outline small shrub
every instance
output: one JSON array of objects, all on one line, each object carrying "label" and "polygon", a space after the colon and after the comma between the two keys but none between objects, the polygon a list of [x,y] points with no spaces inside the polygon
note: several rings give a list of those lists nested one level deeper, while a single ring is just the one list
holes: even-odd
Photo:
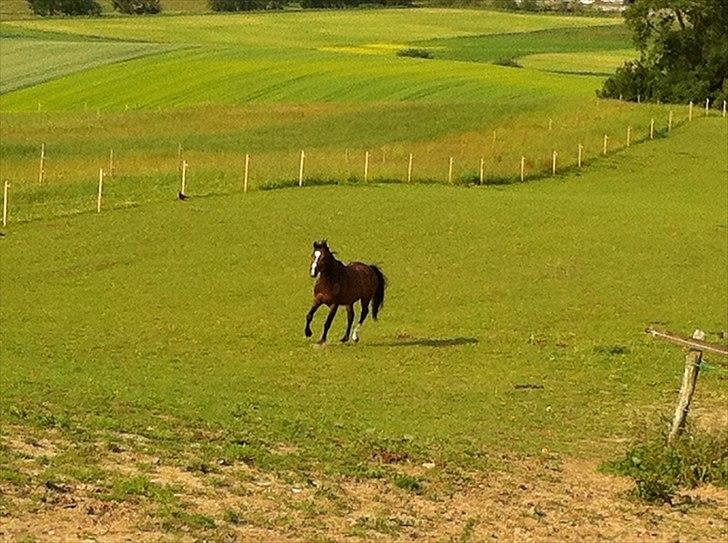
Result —
[{"label": "small shrub", "polygon": [[102,10],[100,4],[95,0],[27,0],[30,8],[34,14],[43,16],[64,15],[100,15]]},{"label": "small shrub", "polygon": [[406,49],[398,50],[396,54],[402,57],[420,58],[427,59],[434,59],[434,54],[430,51],[425,49],[411,48]]},{"label": "small shrub", "polygon": [[494,61],[493,60],[493,64],[501,66],[508,67],[522,68],[522,64],[518,63],[516,59],[512,58],[502,58]]},{"label": "small shrub", "polygon": [[243,11],[262,10],[267,8],[269,3],[267,0],[209,0],[209,5],[212,11],[232,12]]},{"label": "small shrub", "polygon": [[685,433],[668,447],[665,434],[646,439],[637,443],[627,450],[624,457],[610,464],[610,468],[619,473],[632,477],[636,486],[635,490],[638,497],[648,502],[671,503],[679,490],[693,488],[701,484],[708,483],[728,487],[728,431],[724,430],[716,434],[703,434]]},{"label": "small shrub", "polygon": [[142,14],[156,14],[161,12],[161,7],[160,0],[112,0],[113,8],[121,13],[137,15]]}]

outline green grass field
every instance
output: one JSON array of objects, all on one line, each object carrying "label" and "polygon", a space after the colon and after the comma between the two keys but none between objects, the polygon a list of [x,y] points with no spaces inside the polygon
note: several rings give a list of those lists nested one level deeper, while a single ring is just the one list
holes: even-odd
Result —
[{"label": "green grass field", "polygon": [[[346,518],[340,484],[376,481],[435,502],[468,490],[482,473],[511,469],[533,459],[551,467],[551,454],[583,461],[611,459],[624,443],[671,411],[683,364],[679,349],[650,340],[641,331],[650,324],[686,333],[702,327],[713,342],[728,325],[726,189],[728,126],[714,111],[687,121],[687,106],[596,101],[595,94],[604,74],[631,54],[629,39],[619,20],[458,10],[416,9],[81,19],[17,19],[0,23],[2,181],[10,181],[10,217],[1,248],[0,513],[13,522],[58,493],[152,509],[132,528],[223,539],[218,527],[244,524],[233,509],[206,511],[188,490],[151,479],[162,465],[184,469],[224,496],[249,496],[241,485],[260,476],[316,489],[316,506],[283,499],[283,516],[243,514],[256,539],[293,536],[300,519]],[[312,287],[307,271],[312,240],[327,237],[341,258],[380,263],[391,282],[380,323],[366,323],[361,344],[313,349],[302,333]],[[727,401],[724,369],[703,371],[696,401],[702,409],[717,409]],[[346,528],[353,537],[413,535],[418,523],[393,528],[385,511]],[[114,175],[105,180],[103,212],[95,213],[97,177],[114,150]],[[190,162],[187,202],[176,201],[181,158]],[[401,58],[395,52],[406,47],[427,48],[435,59]],[[244,154],[251,155],[250,192],[242,193]],[[41,448],[54,439],[58,453],[34,455],[17,444]],[[305,188],[296,188],[300,150],[306,151]],[[44,182],[38,182],[40,144],[46,147]],[[318,525],[307,537],[324,538],[338,532]],[[409,153],[414,155],[413,184],[405,184]],[[521,156],[526,158],[527,183],[517,183]],[[584,168],[575,168],[578,144],[584,145]],[[558,151],[558,176],[550,176],[552,151]],[[370,153],[369,182],[363,182],[364,155]],[[343,332],[344,315],[339,315],[330,338]],[[468,539],[424,531],[430,539]],[[656,139],[648,140],[650,119],[656,119]],[[483,158],[485,187],[475,184]],[[454,163],[452,187],[446,182],[450,157]],[[603,134],[609,135],[608,156],[602,156]],[[122,471],[111,466],[114,457],[125,459]],[[9,534],[37,533],[20,527]]]}]

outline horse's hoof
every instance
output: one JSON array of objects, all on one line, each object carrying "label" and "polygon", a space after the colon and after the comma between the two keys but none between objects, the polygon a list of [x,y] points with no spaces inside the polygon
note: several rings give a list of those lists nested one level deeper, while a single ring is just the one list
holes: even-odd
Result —
[{"label": "horse's hoof", "polygon": [[340,342],[343,343],[347,343],[349,340],[349,338],[347,337],[343,337],[345,338],[341,338]]},{"label": "horse's hoof", "polygon": [[353,337],[352,340],[354,343],[358,343],[360,339],[359,337]]},{"label": "horse's hoof", "polygon": [[317,349],[324,348],[325,348],[327,344],[325,341],[318,341],[312,346]]},{"label": "horse's hoof", "polygon": [[305,337],[310,338],[313,334],[311,330],[309,329],[305,329],[304,333],[305,335]]}]

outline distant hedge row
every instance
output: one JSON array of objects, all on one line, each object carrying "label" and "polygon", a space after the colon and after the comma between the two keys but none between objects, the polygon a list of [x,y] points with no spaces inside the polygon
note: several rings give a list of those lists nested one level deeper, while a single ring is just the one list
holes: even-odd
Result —
[{"label": "distant hedge row", "polygon": [[[98,0],[27,0],[32,13],[43,16],[66,15],[101,15],[102,9]],[[208,0],[210,8],[214,11],[234,12],[239,11],[266,10],[282,9],[289,4],[290,0]],[[300,0],[300,6],[305,9],[328,8],[341,8],[356,7],[364,5],[383,6],[412,6],[412,0]],[[117,12],[128,14],[156,14],[162,11],[160,0],[112,0],[112,5]]]}]

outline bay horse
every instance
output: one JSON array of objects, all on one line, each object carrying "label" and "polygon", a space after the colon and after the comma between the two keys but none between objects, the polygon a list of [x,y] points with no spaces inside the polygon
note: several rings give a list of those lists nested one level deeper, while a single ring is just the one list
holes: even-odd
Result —
[{"label": "bay horse", "polygon": [[348,322],[345,334],[340,341],[348,342],[355,315],[354,304],[359,301],[361,305],[360,319],[351,336],[354,342],[359,342],[359,332],[369,312],[370,302],[373,319],[376,320],[384,299],[386,279],[382,272],[377,266],[365,264],[361,262],[353,262],[347,265],[336,259],[325,240],[313,242],[313,252],[311,256],[310,275],[318,278],[314,287],[314,298],[313,303],[306,317],[305,336],[310,338],[313,334],[310,325],[318,308],[325,303],[330,309],[324,325],[323,332],[318,344],[325,344],[328,332],[340,305],[346,306]]}]

